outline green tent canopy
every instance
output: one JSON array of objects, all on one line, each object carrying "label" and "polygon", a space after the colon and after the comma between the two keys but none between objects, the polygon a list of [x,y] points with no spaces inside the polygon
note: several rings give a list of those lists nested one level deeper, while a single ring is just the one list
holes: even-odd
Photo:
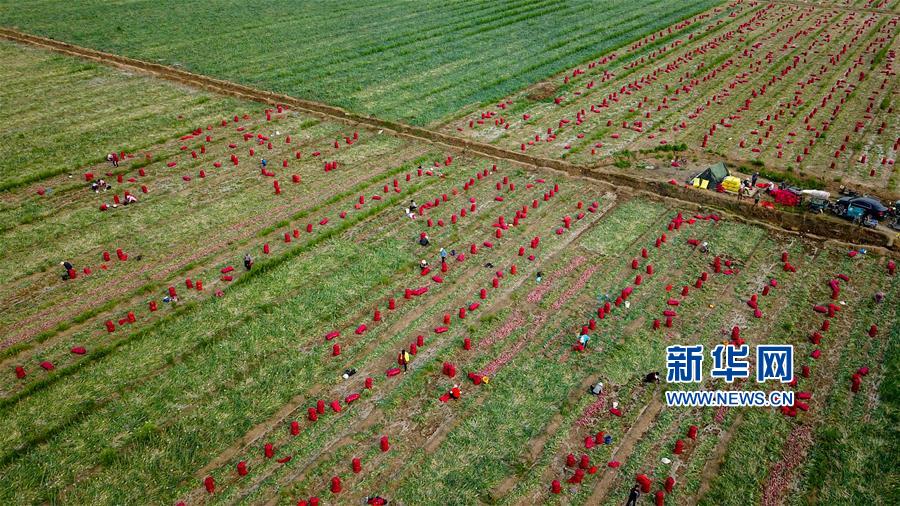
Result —
[{"label": "green tent canopy", "polygon": [[695,186],[705,188],[713,188],[722,183],[723,180],[730,175],[729,171],[723,162],[718,162],[690,179],[688,183],[692,184]]}]

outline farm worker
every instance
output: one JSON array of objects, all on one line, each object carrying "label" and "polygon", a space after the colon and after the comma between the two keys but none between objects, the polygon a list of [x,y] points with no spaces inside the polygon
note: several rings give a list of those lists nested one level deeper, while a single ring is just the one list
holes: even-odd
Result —
[{"label": "farm worker", "polygon": [[705,241],[700,244],[699,249],[700,252],[706,254],[704,253],[708,253],[709,249],[709,245],[707,241]]},{"label": "farm worker", "polygon": [[95,193],[99,193],[99,191],[106,191],[111,189],[111,185],[107,184],[103,179],[100,179],[94,183],[92,183],[91,188]]},{"label": "farm worker", "polygon": [[543,275],[544,274],[540,271],[539,270],[536,274],[535,281],[536,279],[536,283],[540,283],[542,279]]},{"label": "farm worker", "polygon": [[248,272],[252,267],[253,263],[253,259],[249,253],[246,253],[243,259],[243,263],[245,267]]},{"label": "farm worker", "polygon": [[402,366],[405,373],[408,369],[408,366],[411,361],[411,354],[404,348],[398,355],[398,365]]},{"label": "farm worker", "polygon": [[262,159],[260,160],[261,168],[266,168],[267,166],[267,161],[266,159]]},{"label": "farm worker", "polygon": [[119,157],[117,153],[110,153],[107,155],[107,159],[113,166],[114,167],[118,167],[119,165]]},{"label": "farm worker", "polygon": [[586,346],[587,342],[589,341],[590,337],[588,334],[583,334],[579,337],[578,341],[582,346]]},{"label": "farm worker", "polygon": [[355,368],[349,368],[344,371],[342,376],[345,380],[354,375],[358,372]]},{"label": "farm worker", "polygon": [[760,193],[758,190],[754,192],[754,206],[755,206],[759,205],[760,199]]},{"label": "farm worker", "polygon": [[415,219],[415,215],[411,210],[410,208],[405,208],[405,213],[407,216],[409,218],[413,220]]},{"label": "farm worker", "polygon": [[461,396],[461,390],[458,384],[454,384],[454,385],[450,390],[449,392],[451,396],[455,399],[459,399]]},{"label": "farm worker", "polygon": [[879,291],[874,294],[874,299],[876,303],[882,303],[884,300],[885,296],[884,292]]},{"label": "farm worker", "polygon": [[441,248],[440,251],[440,255],[441,261],[442,263],[446,263],[446,259],[448,254],[446,250],[443,248]]},{"label": "farm worker", "polygon": [[597,382],[597,383],[593,385],[590,389],[590,393],[594,395],[599,395],[603,392],[604,384],[601,382]]},{"label": "farm worker", "polygon": [[658,372],[651,372],[646,375],[643,380],[644,383],[660,383],[660,376]]},{"label": "farm worker", "polygon": [[636,506],[639,498],[641,494],[640,486],[636,484],[631,490],[627,501],[626,506]]},{"label": "farm worker", "polygon": [[751,186],[755,186],[757,182],[759,176],[759,172],[754,172],[751,177]]},{"label": "farm worker", "polygon": [[127,206],[128,204],[137,202],[137,198],[132,194],[131,195],[130,193],[125,196],[123,204]]},{"label": "farm worker", "polygon": [[423,259],[422,259],[420,263],[420,271],[424,271],[427,267],[428,269],[428,264],[427,260]]},{"label": "farm worker", "polygon": [[430,244],[430,240],[427,233],[423,232],[420,235],[419,240],[419,244],[422,246],[427,246]]},{"label": "farm worker", "polygon": [[410,201],[409,210],[414,213],[417,209],[418,207],[414,200],[412,200]]},{"label": "farm worker", "polygon": [[70,279],[71,274],[70,273],[74,271],[73,265],[69,262],[68,261],[64,261],[59,264],[63,267],[63,268],[65,272],[63,274],[61,279],[66,280]]}]

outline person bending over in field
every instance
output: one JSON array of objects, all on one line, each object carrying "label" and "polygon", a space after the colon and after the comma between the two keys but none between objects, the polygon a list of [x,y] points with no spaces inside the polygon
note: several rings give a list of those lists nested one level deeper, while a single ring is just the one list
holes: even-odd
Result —
[{"label": "person bending over in field", "polygon": [[119,165],[119,158],[118,154],[114,153],[109,153],[107,156],[107,160],[111,163],[113,167],[118,167]]},{"label": "person bending over in field", "polygon": [[70,279],[70,273],[73,272],[74,268],[72,264],[68,261],[64,261],[59,264],[63,267],[63,268],[65,272],[63,274],[61,279],[66,280]]},{"label": "person bending over in field", "polygon": [[243,263],[245,267],[246,270],[251,270],[253,264],[253,260],[249,253],[246,253],[243,259]]},{"label": "person bending over in field", "polygon": [[124,199],[123,204],[127,206],[128,205],[137,202],[137,198],[133,195],[129,193],[129,194],[126,195]]},{"label": "person bending over in field", "polygon": [[598,381],[597,383],[590,387],[590,393],[594,395],[601,395],[604,387],[603,383]]},{"label": "person bending over in field", "polygon": [[587,347],[586,346],[590,338],[590,336],[586,333],[579,336],[578,340],[579,344],[583,347]]},{"label": "person bending over in field", "polygon": [[410,201],[409,210],[414,213],[417,211],[418,206],[414,200],[412,200]]},{"label": "person bending over in field", "polygon": [[420,271],[424,271],[427,267],[428,269],[428,264],[427,260],[423,259],[422,259],[420,263]]},{"label": "person bending over in field", "polygon": [[659,384],[660,382],[660,377],[658,372],[650,372],[644,377],[643,382],[644,383],[655,383]]},{"label": "person bending over in field", "polygon": [[430,240],[427,233],[425,232],[421,232],[419,240],[419,244],[422,246],[427,246],[430,244]]}]

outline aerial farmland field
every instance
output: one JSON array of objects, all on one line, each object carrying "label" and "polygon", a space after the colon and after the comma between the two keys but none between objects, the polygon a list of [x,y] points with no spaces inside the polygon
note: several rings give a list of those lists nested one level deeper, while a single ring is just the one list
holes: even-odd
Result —
[{"label": "aerial farmland field", "polygon": [[900,125],[895,122],[900,104],[895,65],[900,17],[899,12],[822,9],[806,3],[761,3],[736,1],[698,15],[574,68],[541,84],[465,114],[445,127],[447,131],[540,156],[561,157],[586,165],[628,152],[679,151],[717,157],[818,181],[822,185],[851,184],[882,191],[889,196],[900,196],[900,179],[894,167],[900,145]]},{"label": "aerial farmland field", "polygon": [[593,54],[614,48],[716,4],[715,0],[652,1],[642,4],[640,13],[624,2],[579,0],[560,4],[552,1],[445,2],[441,1],[405,2],[380,1],[349,5],[341,2],[272,2],[262,9],[255,5],[233,0],[204,2],[187,9],[180,2],[116,3],[93,1],[67,3],[47,0],[24,3],[8,2],[0,12],[0,26],[18,27],[33,33],[141,59],[178,66],[197,72],[389,118],[422,125],[442,118],[465,106],[491,101],[590,58]]},{"label": "aerial farmland field", "polygon": [[[455,504],[656,504],[705,505],[896,504],[898,497],[898,365],[900,361],[900,254],[890,234],[864,233],[830,216],[802,231],[785,225],[790,209],[742,214],[731,200],[664,183],[685,193],[655,192],[611,181],[608,170],[665,182],[680,170],[640,168],[647,160],[681,156],[693,167],[719,158],[831,187],[839,181],[895,192],[897,81],[892,68],[900,18],[897,2],[849,0],[835,3],[686,1],[635,5],[621,2],[291,4],[38,2],[1,8],[0,52],[0,120],[4,124],[0,162],[0,500],[4,504]],[[724,353],[791,345],[791,373],[762,383],[752,375],[762,360],[750,353],[747,376],[730,381],[714,374],[714,348]],[[792,402],[779,406],[675,405],[672,394],[789,394]],[[703,376],[691,382],[674,379],[670,346],[704,346]],[[200,75],[195,83],[115,59],[114,54],[185,68]],[[360,116],[348,117],[275,101],[269,91],[344,107]],[[19,38],[7,28],[89,47],[77,58],[65,48]],[[255,87],[228,95],[208,76]],[[422,130],[386,128],[376,119],[412,123]]]}]

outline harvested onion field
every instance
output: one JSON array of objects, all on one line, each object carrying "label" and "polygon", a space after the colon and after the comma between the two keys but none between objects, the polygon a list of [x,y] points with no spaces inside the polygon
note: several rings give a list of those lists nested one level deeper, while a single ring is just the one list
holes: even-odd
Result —
[{"label": "harvested onion field", "polygon": [[900,126],[896,121],[900,106],[895,60],[900,44],[900,11],[858,11],[820,8],[804,3],[761,3],[736,1],[686,19],[587,63],[583,63],[550,80],[466,114],[446,126],[445,130],[537,156],[562,157],[586,165],[630,151],[681,151],[709,154],[797,175],[829,185],[852,184],[900,196],[900,178],[894,168],[900,146]]},{"label": "harvested onion field", "polygon": [[[361,504],[378,495],[393,504],[624,504],[636,483],[644,490],[637,504],[775,505],[896,503],[898,367],[900,360],[900,283],[894,251],[804,236],[718,210],[502,158],[491,158],[385,129],[226,96],[5,41],[0,46],[0,115],[6,140],[0,148],[0,442],[0,502],[7,504]],[[179,10],[161,5],[38,2],[0,13],[1,24],[147,60],[184,63],[190,70],[409,122],[520,152],[591,165],[622,152],[687,142],[698,156],[723,155],[786,168],[799,151],[809,177],[830,183],[833,176],[890,187],[894,165],[852,162],[864,153],[895,156],[897,84],[891,68],[899,18],[890,2],[846,1],[828,9],[797,3],[660,2],[635,9],[627,4],[424,4],[417,16],[395,2],[310,6],[310,19],[292,17],[282,4],[254,18],[245,4],[208,5],[191,12],[199,29],[183,33]],[[705,378],[692,385],[665,381],[667,346],[793,344],[794,380],[787,384]],[[669,407],[665,393],[678,390],[759,390],[792,390],[797,400],[789,407]],[[259,46],[271,29],[286,34],[284,45]],[[852,137],[835,159],[836,129]],[[334,42],[296,35],[314,26]],[[473,61],[462,64],[453,52],[473,47]],[[112,26],[90,26],[102,12],[114,19]],[[94,193],[89,185],[102,177],[112,188]],[[664,374],[660,384],[641,382],[653,370]],[[401,349],[412,354],[407,369],[397,361]],[[120,154],[118,168],[105,161],[107,151]],[[588,393],[597,380],[605,384],[600,396]],[[364,38],[388,25],[396,33]],[[159,30],[136,30],[152,18]],[[827,105],[803,121],[828,93]],[[73,263],[64,280],[61,261]],[[424,50],[446,45],[446,55]]]}]

